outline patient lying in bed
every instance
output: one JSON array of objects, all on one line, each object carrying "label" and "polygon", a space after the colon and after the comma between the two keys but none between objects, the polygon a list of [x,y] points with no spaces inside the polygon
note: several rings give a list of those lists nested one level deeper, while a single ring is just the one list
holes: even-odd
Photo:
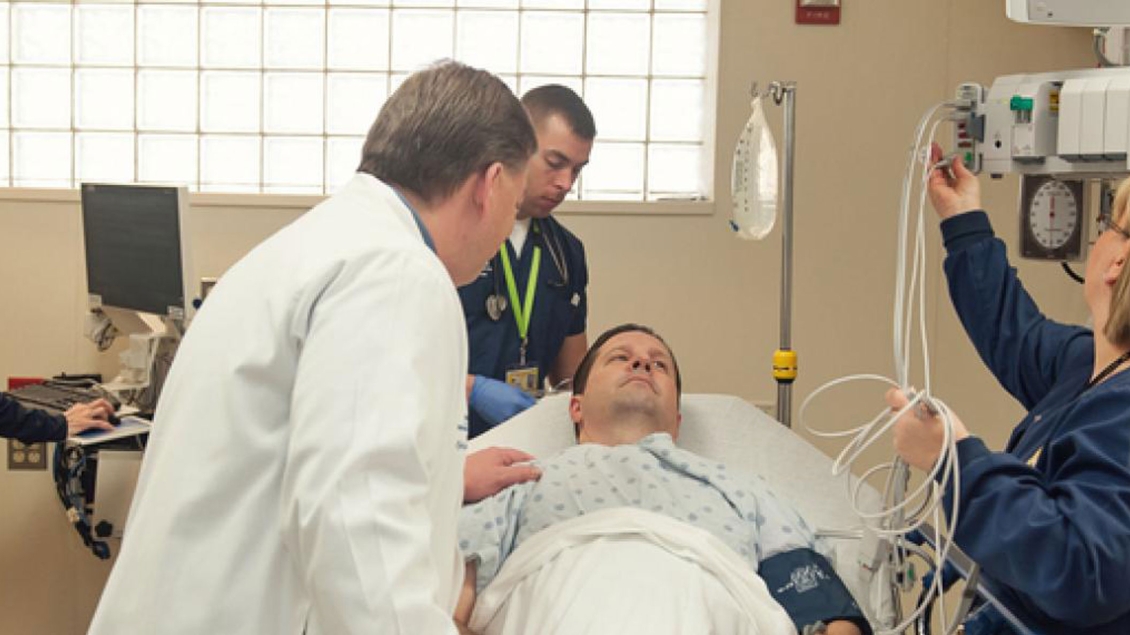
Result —
[{"label": "patient lying in bed", "polygon": [[611,330],[596,341],[577,372],[570,409],[581,443],[539,464],[543,474],[540,481],[516,485],[462,510],[459,544],[468,559],[468,574],[457,620],[485,633],[683,632],[766,633],[816,632],[824,624],[828,633],[871,633],[863,614],[816,545],[812,531],[796,511],[775,497],[759,479],[674,446],[679,426],[678,400],[681,384],[673,355],[662,340],[645,328],[629,325]]}]

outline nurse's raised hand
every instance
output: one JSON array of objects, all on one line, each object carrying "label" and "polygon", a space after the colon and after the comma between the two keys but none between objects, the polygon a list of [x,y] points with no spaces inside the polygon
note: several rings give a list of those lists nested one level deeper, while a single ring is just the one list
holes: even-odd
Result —
[{"label": "nurse's raised hand", "polygon": [[[944,166],[932,170],[927,183],[928,193],[933,207],[942,220],[967,212],[982,209],[978,177],[965,167],[959,155],[955,155]],[[931,165],[935,165],[943,160],[943,152],[940,146],[936,143],[931,146]]]}]

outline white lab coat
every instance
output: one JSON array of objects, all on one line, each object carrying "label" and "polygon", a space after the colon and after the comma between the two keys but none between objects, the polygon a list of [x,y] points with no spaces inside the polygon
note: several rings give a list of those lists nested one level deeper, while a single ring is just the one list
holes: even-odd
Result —
[{"label": "white lab coat", "polygon": [[89,632],[98,635],[190,633],[235,635],[408,634],[454,633],[451,616],[464,571],[456,536],[466,435],[465,413],[466,334],[456,290],[444,267],[424,241],[411,213],[392,189],[368,175],[357,175],[338,193],[265,241],[224,275],[197,316],[179,350],[160,401],[121,549]]}]

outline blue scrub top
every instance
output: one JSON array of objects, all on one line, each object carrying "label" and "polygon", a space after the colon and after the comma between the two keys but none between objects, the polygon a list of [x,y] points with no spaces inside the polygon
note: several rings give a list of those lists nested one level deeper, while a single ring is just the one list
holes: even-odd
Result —
[{"label": "blue scrub top", "polygon": [[[1032,631],[1052,635],[1125,635],[1130,632],[1130,590],[1125,577],[1130,557],[1130,375],[1126,369],[1094,387],[1088,383],[1094,367],[1094,340],[1090,329],[1057,323],[1042,314],[1008,261],[1005,244],[994,236],[987,214],[977,211],[951,217],[941,224],[948,254],[944,265],[953,304],[972,343],[997,380],[1029,412],[1013,433],[1005,452],[992,452],[975,436],[957,443],[957,459],[960,466],[960,514],[954,534],[956,544],[981,565],[982,579],[1000,601]],[[967,624],[966,633],[1011,633],[996,610],[986,608],[986,627],[976,631]],[[955,493],[951,482],[944,496],[948,515]]]},{"label": "blue scrub top", "polygon": [[[587,315],[587,269],[582,242],[552,217],[534,220],[520,255],[515,253],[509,240],[502,245],[509,253],[519,297],[524,302],[535,245],[541,248],[541,262],[528,334],[527,363],[537,363],[542,382],[552,367],[566,337],[585,332]],[[469,373],[505,381],[506,370],[519,362],[520,339],[499,257],[495,255],[475,280],[458,290],[467,323],[469,344]],[[497,291],[508,300],[508,306],[497,321],[491,319],[486,310],[487,298]],[[473,410],[469,418],[469,437],[473,438],[490,428]],[[554,261],[551,250],[555,250],[568,274],[568,285]]]}]

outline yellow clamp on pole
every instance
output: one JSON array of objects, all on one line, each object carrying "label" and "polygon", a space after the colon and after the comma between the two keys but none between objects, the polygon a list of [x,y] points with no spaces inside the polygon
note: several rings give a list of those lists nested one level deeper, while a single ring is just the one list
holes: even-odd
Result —
[{"label": "yellow clamp on pole", "polygon": [[795,351],[786,349],[778,349],[773,354],[773,376],[776,381],[780,383],[791,383],[797,378],[797,354]]}]

